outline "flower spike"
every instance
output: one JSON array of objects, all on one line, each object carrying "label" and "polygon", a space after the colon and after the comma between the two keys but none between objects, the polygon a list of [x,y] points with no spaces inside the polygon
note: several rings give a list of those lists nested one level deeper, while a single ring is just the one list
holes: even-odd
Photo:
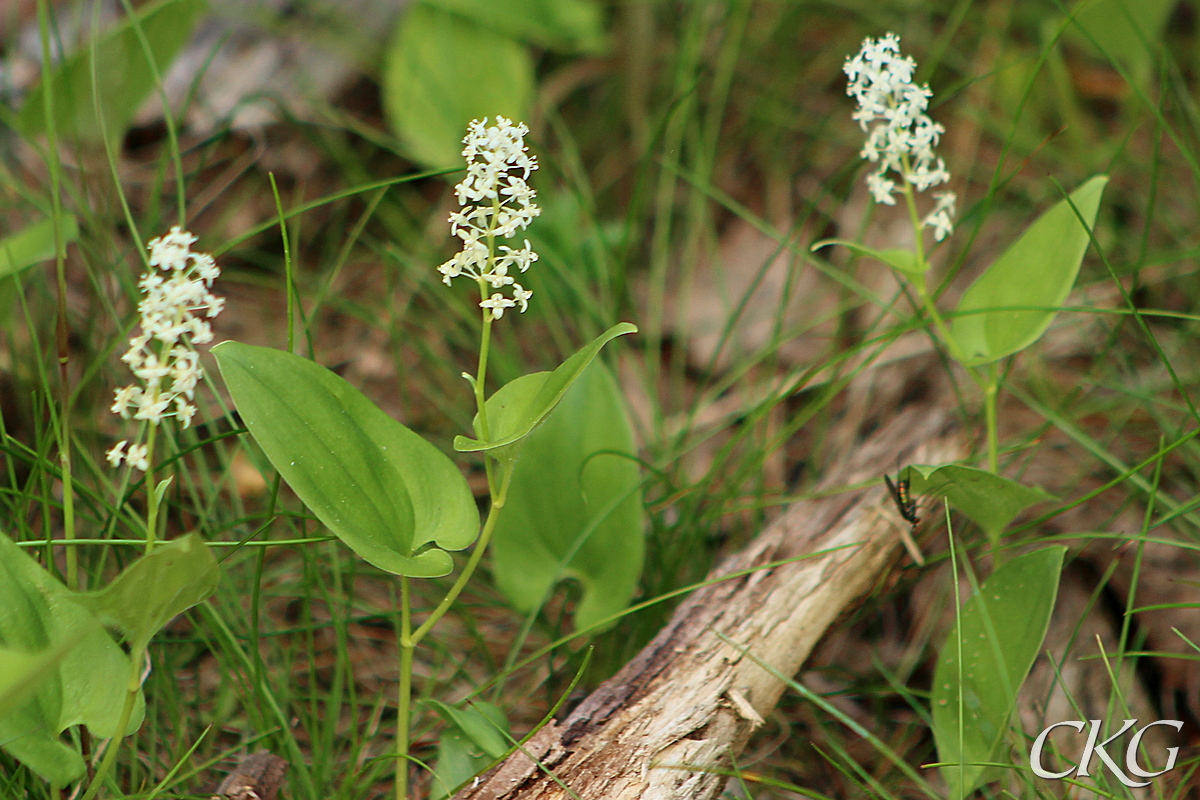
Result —
[{"label": "flower spike", "polygon": [[[149,244],[148,269],[138,282],[144,295],[138,305],[142,330],[130,340],[130,349],[122,356],[139,382],[116,389],[112,411],[126,419],[144,420],[155,426],[167,417],[176,417],[186,429],[195,413],[194,390],[204,373],[193,345],[209,342],[213,337],[210,321],[223,309],[224,299],[210,292],[213,280],[221,273],[211,256],[190,250],[197,237],[175,225],[166,235],[153,239]],[[107,452],[107,459],[115,466],[123,462],[143,470],[147,469],[147,445],[122,441]]]},{"label": "flower spike", "polygon": [[538,257],[525,238],[523,248],[493,247],[496,236],[510,239],[527,227],[542,209],[533,202],[537,194],[527,182],[531,172],[537,169],[536,157],[528,154],[524,140],[529,128],[523,123],[517,125],[499,115],[489,128],[487,119],[471,121],[465,138],[463,155],[467,162],[467,176],[454,188],[462,210],[450,214],[451,231],[464,242],[461,251],[438,268],[447,286],[454,278],[465,275],[475,280],[483,292],[512,286],[513,299],[496,292],[479,303],[497,321],[506,309],[519,305],[521,313],[526,310],[531,293],[515,282],[512,271],[524,273]]},{"label": "flower spike", "polygon": [[[880,166],[866,178],[868,186],[875,202],[891,205],[895,203],[896,182],[886,176],[890,172],[898,175],[919,192],[947,182],[950,177],[943,160],[933,151],[945,129],[925,114],[932,93],[927,85],[917,86],[912,80],[917,64],[910,56],[900,56],[899,36],[889,33],[878,40],[866,39],[857,55],[847,59],[844,70],[849,79],[847,94],[856,98],[858,105],[853,117],[868,135],[861,153],[863,158]],[[922,227],[931,227],[938,242],[953,231],[953,217],[956,199],[952,192],[938,194],[934,210],[922,222]]]}]

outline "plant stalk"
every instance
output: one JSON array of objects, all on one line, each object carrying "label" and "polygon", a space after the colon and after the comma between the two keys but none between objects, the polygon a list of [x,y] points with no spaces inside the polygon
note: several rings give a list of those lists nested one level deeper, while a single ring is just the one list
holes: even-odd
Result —
[{"label": "plant stalk", "polygon": [[412,671],[415,642],[411,636],[411,614],[409,578],[401,575],[401,634],[399,640],[399,669],[398,712],[396,742],[397,748],[396,765],[395,796],[396,800],[408,800],[408,744],[410,725],[410,711]]},{"label": "plant stalk", "polygon": [[128,725],[141,683],[141,665],[145,657],[145,647],[134,649],[130,654],[131,672],[127,687],[127,692],[118,721],[116,731],[109,743],[101,763],[81,800],[93,800],[107,776],[112,769],[123,738]]},{"label": "plant stalk", "polygon": [[414,647],[429,631],[446,612],[457,598],[474,572],[486,550],[498,518],[498,513],[504,505],[512,471],[511,467],[501,467],[503,480],[500,493],[494,497],[480,536],[462,572],[446,595],[430,615],[412,635],[411,639]]},{"label": "plant stalk", "polygon": [[988,364],[988,378],[984,387],[985,413],[988,453],[988,469],[993,474],[998,474],[998,442],[997,419],[997,408],[998,384],[996,368],[996,361]]},{"label": "plant stalk", "polygon": [[156,440],[158,425],[152,421],[149,425],[146,442],[148,467],[145,473],[145,484],[147,495],[147,527],[145,553],[150,554],[156,542],[159,511],[159,495],[155,481],[154,461]]}]

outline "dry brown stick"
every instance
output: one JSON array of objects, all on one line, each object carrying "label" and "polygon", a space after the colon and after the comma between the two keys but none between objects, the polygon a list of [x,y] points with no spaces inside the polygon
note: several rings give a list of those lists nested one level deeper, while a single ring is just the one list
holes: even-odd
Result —
[{"label": "dry brown stick", "polygon": [[[545,800],[576,795],[584,800],[653,800],[714,798],[725,781],[716,771],[727,767],[783,692],[784,684],[742,654],[744,649],[783,675],[794,675],[828,626],[876,583],[892,559],[904,526],[881,485],[794,505],[744,551],[728,560],[712,574],[728,574],[800,556],[812,556],[704,587],[681,604],[666,627],[627,666],[601,686],[561,722],[548,724],[518,752],[455,796],[455,800]],[[942,463],[963,458],[966,446],[949,416],[925,407],[903,411],[861,445],[821,482],[827,489],[876,479],[900,460],[910,463]]]}]

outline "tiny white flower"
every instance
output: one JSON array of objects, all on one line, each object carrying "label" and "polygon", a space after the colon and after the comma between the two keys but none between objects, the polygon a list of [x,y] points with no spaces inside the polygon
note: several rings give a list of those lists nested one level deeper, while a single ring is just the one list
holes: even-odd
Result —
[{"label": "tiny white flower", "polygon": [[[847,94],[856,98],[858,106],[852,116],[868,135],[860,157],[879,165],[867,178],[868,187],[876,203],[895,204],[896,183],[887,177],[888,172],[898,174],[918,192],[946,183],[951,179],[943,161],[934,152],[944,128],[925,113],[932,93],[928,87],[912,84],[917,64],[910,56],[901,56],[898,36],[890,33],[877,40],[866,38],[858,54],[846,61],[843,69],[849,80]],[[953,230],[954,200],[942,200],[948,193],[940,196],[934,210],[921,224],[934,229],[935,238],[940,241]]]},{"label": "tiny white flower", "polygon": [[145,471],[149,469],[148,450],[146,444],[131,444],[125,456],[125,461],[140,470]]},{"label": "tiny white flower", "polygon": [[509,239],[527,227],[541,211],[535,202],[536,193],[528,184],[529,175],[537,168],[536,157],[529,154],[523,140],[529,129],[522,123],[514,125],[511,120],[498,115],[491,126],[487,119],[471,121],[464,142],[463,155],[467,162],[467,175],[454,189],[462,209],[449,215],[452,234],[463,241],[461,251],[437,268],[443,283],[450,286],[453,279],[464,275],[493,290],[512,285],[515,301],[496,292],[479,304],[490,311],[493,319],[500,319],[505,308],[515,307],[519,302],[523,312],[532,293],[519,294],[512,273],[526,271],[537,258],[527,238],[522,249],[494,243],[496,238]]},{"label": "tiny white flower", "polygon": [[499,293],[493,293],[489,299],[482,300],[479,304],[481,308],[490,309],[493,319],[498,320],[503,316],[504,309],[516,306],[516,301],[505,297]]},{"label": "tiny white flower", "polygon": [[119,465],[124,458],[124,450],[127,444],[127,440],[121,440],[106,452],[106,460],[115,467]]},{"label": "tiny white flower", "polygon": [[532,296],[532,292],[524,289],[520,284],[513,284],[513,290],[514,298],[520,306],[520,312],[523,313],[527,310],[528,301]]},{"label": "tiny white flower", "polygon": [[896,201],[892,194],[896,187],[894,181],[888,179],[877,173],[872,173],[867,179],[869,189],[875,201],[882,204],[894,205]]},{"label": "tiny white flower", "polygon": [[955,212],[956,200],[956,193],[946,192],[935,195],[936,203],[934,209],[922,222],[922,227],[933,227],[935,239],[940,242],[945,236],[953,232],[953,225],[952,218]]}]

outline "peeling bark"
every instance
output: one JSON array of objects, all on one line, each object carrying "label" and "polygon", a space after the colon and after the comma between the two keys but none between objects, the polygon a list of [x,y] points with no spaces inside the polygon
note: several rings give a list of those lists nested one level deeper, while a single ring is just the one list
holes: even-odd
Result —
[{"label": "peeling bark", "polygon": [[949,416],[923,407],[902,412],[862,444],[821,482],[822,489],[875,481],[870,488],[794,504],[747,549],[725,561],[710,577],[754,571],[709,585],[686,598],[666,627],[619,673],[599,687],[564,720],[544,727],[520,750],[456,796],[455,800],[545,800],[577,796],[586,800],[652,800],[713,798],[726,780],[714,770],[725,770],[784,692],[785,684],[746,656],[747,652],[782,675],[794,675],[829,625],[876,584],[893,559],[908,524],[901,520],[878,475],[896,463],[943,463],[964,457],[965,444]]}]

